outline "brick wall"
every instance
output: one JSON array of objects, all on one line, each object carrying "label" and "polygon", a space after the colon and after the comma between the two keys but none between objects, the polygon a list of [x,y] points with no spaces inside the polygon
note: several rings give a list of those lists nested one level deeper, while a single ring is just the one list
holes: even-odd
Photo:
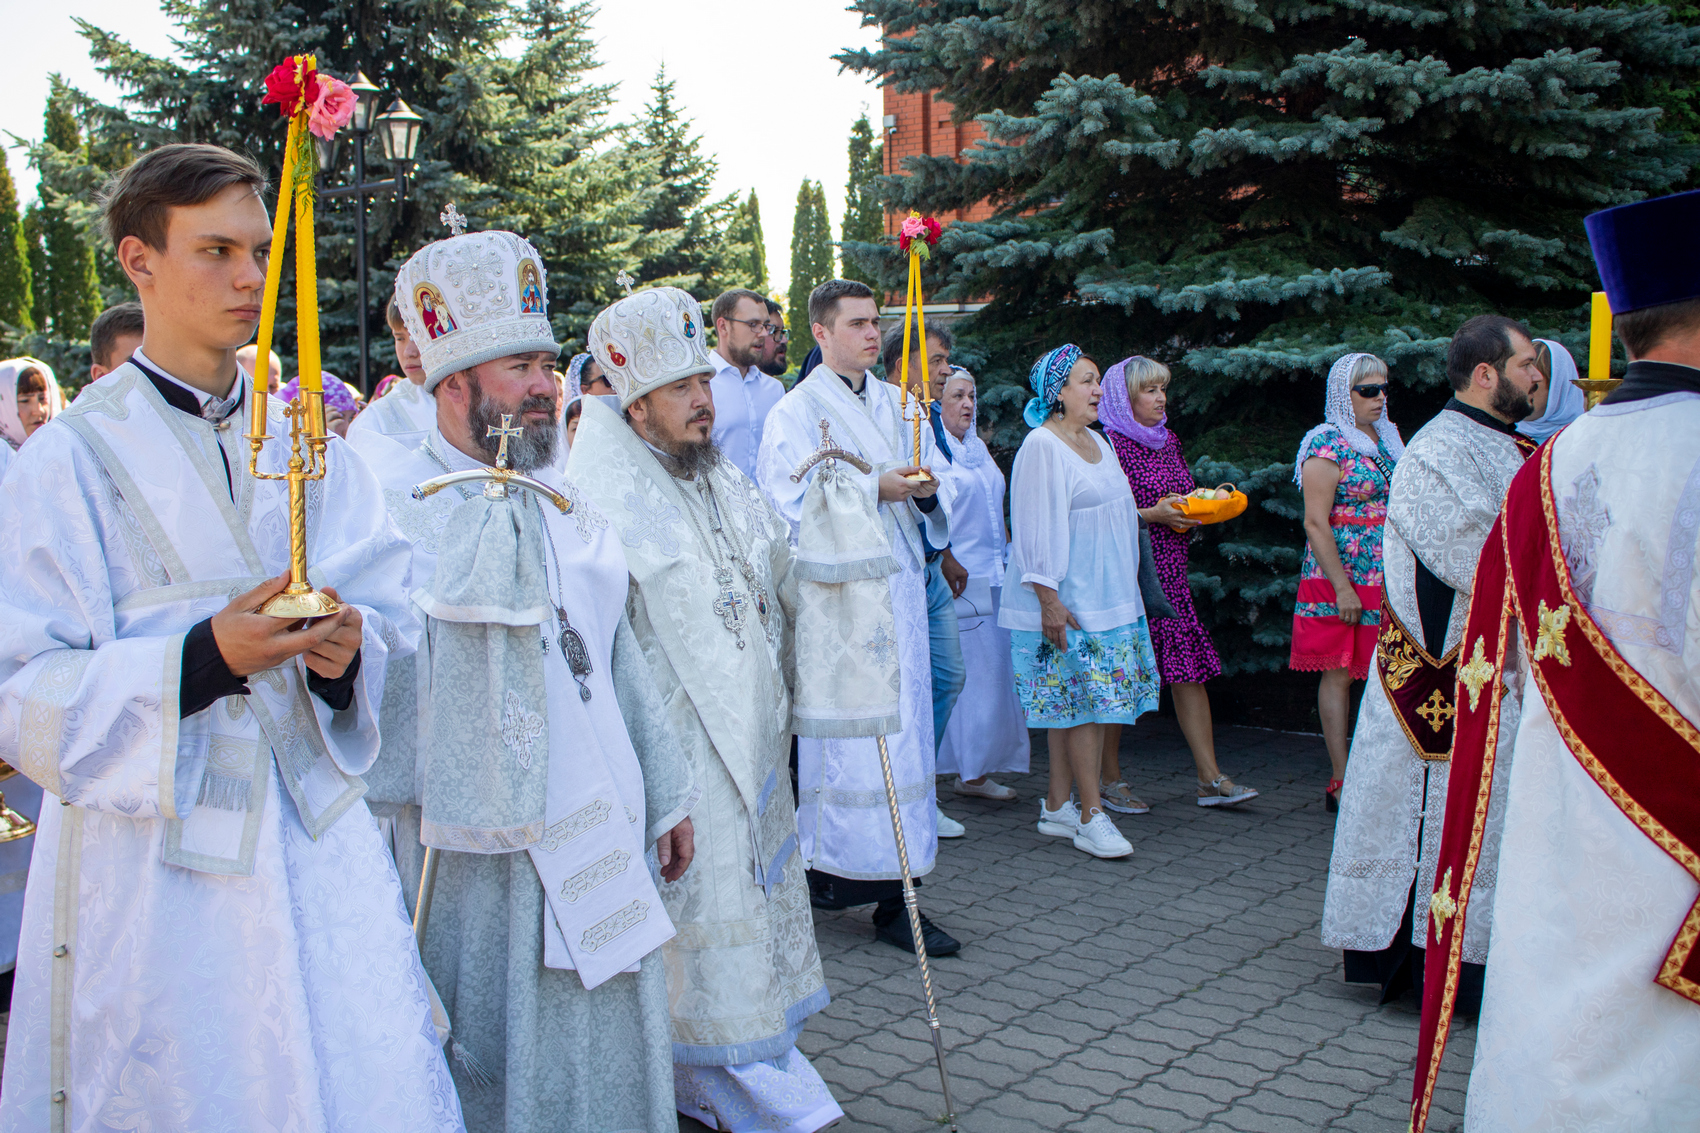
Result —
[{"label": "brick wall", "polygon": [[[902,159],[913,155],[948,156],[962,162],[961,154],[984,136],[983,128],[976,122],[953,125],[951,104],[935,98],[931,92],[903,93],[888,85],[883,91],[883,115],[896,118],[895,129],[885,131],[885,174],[902,175]],[[966,209],[953,209],[934,212],[935,218],[946,225],[954,221],[979,221],[991,218],[996,210],[983,200]],[[888,212],[884,218],[887,235],[895,235],[904,217],[900,214]],[[966,313],[984,304],[984,298],[966,303],[948,305],[953,312]],[[900,293],[887,296],[887,304],[901,309],[903,297]],[[928,304],[928,315],[934,315],[934,305]],[[941,306],[938,314],[948,314]]]}]

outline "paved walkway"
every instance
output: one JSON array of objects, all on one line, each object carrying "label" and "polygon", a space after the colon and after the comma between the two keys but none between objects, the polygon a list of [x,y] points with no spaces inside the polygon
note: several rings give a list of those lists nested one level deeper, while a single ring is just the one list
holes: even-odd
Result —
[{"label": "paved walkway", "polygon": [[[1321,803],[1328,770],[1319,737],[1225,728],[1218,739],[1222,767],[1263,794],[1238,812],[1195,807],[1192,761],[1173,721],[1155,720],[1124,732],[1123,769],[1153,812],[1117,821],[1136,849],[1131,859],[1099,862],[1034,829],[1046,758],[1037,750],[1033,775],[1002,777],[1023,796],[1010,805],[944,795],[945,810],[969,826],[967,839],[945,843],[938,868],[921,891],[922,908],[966,944],[961,953],[934,964],[959,1123],[964,1133],[1093,1133],[1114,1130],[1403,1133],[1406,1127],[1419,1007],[1414,998],[1379,1008],[1373,990],[1342,983],[1340,955],[1321,946],[1318,931],[1333,824]],[[865,909],[815,915],[833,1003],[810,1022],[800,1043],[847,1111],[839,1130],[934,1131],[943,1108],[912,959],[875,942]],[[1474,1031],[1456,1031],[1443,1072],[1430,1129],[1458,1129]]]}]

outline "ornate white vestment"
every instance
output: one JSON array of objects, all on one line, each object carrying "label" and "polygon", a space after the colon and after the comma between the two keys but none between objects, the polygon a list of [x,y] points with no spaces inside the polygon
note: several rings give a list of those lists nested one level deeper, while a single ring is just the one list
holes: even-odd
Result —
[{"label": "ornate white vestment", "polygon": [[[918,877],[932,870],[937,848],[931,669],[927,630],[922,523],[933,546],[948,544],[952,481],[941,475],[937,506],[928,514],[911,502],[878,505],[892,551],[901,569],[888,578],[900,671],[900,732],[886,738],[913,874]],[[863,396],[858,397],[834,371],[822,364],[783,398],[768,415],[757,465],[757,483],[796,536],[805,492],[819,465],[798,483],[790,476],[821,443],[821,420],[827,420],[834,444],[871,462],[874,471],[866,477],[839,461],[843,474],[859,478],[872,499],[877,499],[879,473],[912,463],[912,425],[902,419],[901,390],[866,374]],[[851,879],[893,879],[900,876],[885,790],[874,739],[816,739],[799,739],[799,789],[798,824],[802,854],[807,867]],[[929,428],[922,424],[922,464],[942,466]],[[799,659],[798,671],[807,671],[808,661]]]},{"label": "ornate white vestment", "polygon": [[421,442],[436,427],[437,413],[434,395],[426,392],[423,387],[404,376],[392,385],[390,389],[363,409],[349,426],[347,440],[363,457],[367,456],[366,439],[374,434],[387,436],[405,448],[411,449]]},{"label": "ornate white vestment", "polygon": [[[571,483],[540,475],[574,502],[569,516],[544,503],[546,584],[549,603],[560,603],[583,640],[592,666],[585,701],[559,645],[560,628],[552,616],[542,626],[547,728],[528,727],[529,705],[511,717],[516,743],[547,734],[547,749],[529,755],[548,762],[549,802],[543,840],[526,854],[443,851],[423,956],[460,1044],[498,1077],[500,1084],[463,1089],[469,1128],[642,1128],[672,1113],[672,1069],[665,1043],[667,1002],[664,966],[630,956],[629,941],[642,939],[636,954],[650,953],[674,933],[662,901],[655,899],[655,839],[684,819],[699,795],[689,767],[665,723],[666,710],[623,616],[629,579],[618,541],[601,512]],[[375,804],[394,814],[396,856],[409,897],[416,897],[422,852],[416,774],[423,730],[453,726],[453,689],[430,687],[428,669],[429,631],[410,674],[399,671],[385,692],[386,747],[373,774]],[[434,476],[481,467],[433,432],[419,448],[403,453],[394,445],[375,450],[385,501],[397,525],[412,539],[415,595],[436,571],[440,536],[463,496],[453,487],[417,502],[412,487]],[[628,956],[613,973],[586,963],[586,956],[626,948]],[[616,823],[637,836],[637,854],[624,850]],[[587,800],[572,795],[593,779],[600,785]],[[605,772],[592,777],[580,773],[592,760]],[[609,907],[590,918],[584,908],[602,902]],[[532,493],[513,487],[509,495],[529,501]]]},{"label": "ornate white vestment", "polygon": [[586,405],[567,471],[618,532],[634,582],[627,613],[668,709],[668,723],[683,745],[705,794],[693,812],[697,854],[689,872],[662,892],[679,934],[666,947],[675,1061],[684,1065],[725,1066],[783,1057],[793,1046],[798,1027],[829,1001],[817,951],[789,784],[790,695],[785,674],[794,599],[788,529],[753,482],[726,459],[707,475],[712,497],[697,482],[675,480],[615,411],[593,398]]},{"label": "ornate white vestment", "polygon": [[[251,1127],[259,1114],[280,1130],[461,1129],[459,1108],[430,1020],[426,989],[393,869],[360,795],[380,741],[374,712],[390,655],[410,652],[417,629],[403,599],[407,548],[384,516],[375,482],[342,441],[330,440],[327,476],[310,492],[307,521],[314,578],[360,608],[365,626],[352,705],[338,713],[311,694],[299,659],[249,678],[251,691],[180,719],[179,684],[186,631],[289,562],[286,484],[251,478],[241,410],[221,427],[171,408],[139,369],[129,363],[97,382],[32,441],[32,459],[15,466],[0,490],[7,516],[0,542],[0,754],[66,804],[44,806],[26,901],[0,1108],[0,1130],[139,1127],[190,1131]],[[286,421],[274,407],[260,471],[281,474],[288,458]]]},{"label": "ornate white vestment", "polygon": [[[1325,946],[1375,952],[1388,947],[1403,917],[1414,879],[1419,894],[1431,892],[1442,830],[1450,763],[1422,760],[1401,727],[1383,687],[1378,657],[1364,691],[1341,798],[1325,899],[1322,934]],[[1409,442],[1392,478],[1383,544],[1385,589],[1395,614],[1412,633],[1421,634],[1416,585],[1416,558],[1456,593],[1443,645],[1435,657],[1458,645],[1467,621],[1477,558],[1524,456],[1512,438],[1448,409],[1423,426]],[[1482,859],[1472,892],[1463,953],[1464,961],[1482,964],[1486,960],[1502,808],[1496,805],[1489,813]],[[1426,930],[1420,906],[1413,919],[1412,944],[1423,948]],[[1509,774],[1509,758],[1496,766],[1496,775]],[[1501,736],[1513,734],[1516,718],[1512,714]],[[1508,701],[1503,711],[1516,713],[1515,701]]]},{"label": "ornate white vestment", "polygon": [[[1499,893],[1493,913],[1493,953],[1483,1000],[1465,1115],[1466,1130],[1577,1129],[1606,1133],[1694,1128],[1700,1108],[1700,1006],[1653,982],[1700,885],[1671,855],[1644,835],[1598,786],[1566,746],[1527,667],[1516,678],[1524,707],[1516,728],[1499,855]],[[1700,395],[1679,393],[1595,408],[1553,439],[1551,478],[1562,542],[1575,590],[1623,658],[1689,721],[1700,721],[1700,582],[1694,572],[1700,532]]]}]

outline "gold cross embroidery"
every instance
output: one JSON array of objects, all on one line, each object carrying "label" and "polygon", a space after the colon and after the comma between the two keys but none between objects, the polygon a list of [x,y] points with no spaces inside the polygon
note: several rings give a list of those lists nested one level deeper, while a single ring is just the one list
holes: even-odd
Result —
[{"label": "gold cross embroidery", "polygon": [[1456,715],[1456,710],[1439,689],[1435,689],[1428,701],[1415,711],[1427,721],[1431,729],[1439,733],[1443,724]]},{"label": "gold cross embroidery", "polygon": [[1549,657],[1556,659],[1560,665],[1568,667],[1571,661],[1564,635],[1570,619],[1571,609],[1568,604],[1562,604],[1556,609],[1549,609],[1542,599],[1538,604],[1539,631],[1533,654],[1534,661],[1539,661]]},{"label": "gold cross embroidery", "polygon": [[1479,637],[1475,643],[1473,653],[1468,663],[1460,667],[1458,671],[1459,680],[1466,688],[1469,694],[1471,711],[1477,710],[1481,690],[1495,677],[1494,667],[1486,659],[1484,653],[1484,639]]},{"label": "gold cross embroidery", "polygon": [[1452,869],[1449,867],[1443,876],[1440,887],[1431,897],[1429,905],[1434,924],[1434,932],[1437,943],[1441,938],[1446,921],[1458,913],[1458,904],[1450,895],[1452,883]]}]

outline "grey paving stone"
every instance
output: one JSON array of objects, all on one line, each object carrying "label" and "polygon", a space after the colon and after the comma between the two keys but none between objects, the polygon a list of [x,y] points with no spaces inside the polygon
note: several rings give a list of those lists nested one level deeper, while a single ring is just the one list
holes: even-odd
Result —
[{"label": "grey paving stone", "polygon": [[[1235,728],[1220,729],[1217,755],[1223,767],[1264,794],[1239,811],[1210,811],[1192,805],[1192,761],[1172,721],[1155,720],[1124,731],[1122,770],[1153,811],[1117,821],[1137,850],[1130,861],[1099,862],[1032,828],[1046,768],[1042,735],[1035,737],[1034,774],[998,776],[1022,795],[1013,805],[941,794],[944,809],[969,827],[969,837],[945,844],[919,899],[931,917],[965,942],[962,954],[933,964],[960,1126],[964,1133],[1109,1133],[1122,1130],[1395,1133],[1406,1127],[1418,1014],[1415,998],[1378,1007],[1374,990],[1343,984],[1340,955],[1320,945],[1318,929],[1333,829],[1319,798],[1328,770],[1320,738]],[[834,1002],[808,1024],[799,1042],[847,1110],[839,1133],[935,1131],[943,1109],[913,959],[873,939],[867,909],[816,913],[817,936]],[[1445,1133],[1459,1127],[1475,1032],[1455,1030],[1437,1084],[1431,1129]]]}]

